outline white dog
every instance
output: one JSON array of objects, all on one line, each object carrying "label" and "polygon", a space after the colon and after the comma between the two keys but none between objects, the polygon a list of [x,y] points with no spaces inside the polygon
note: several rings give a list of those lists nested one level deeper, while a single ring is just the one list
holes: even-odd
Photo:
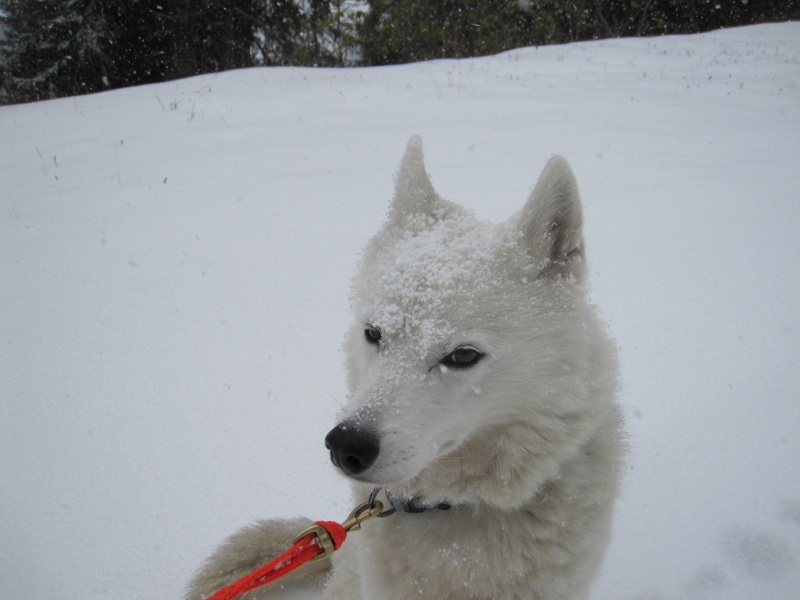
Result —
[{"label": "white dog", "polygon": [[[586,298],[582,211],[575,178],[563,157],[551,158],[523,209],[502,226],[480,222],[463,208],[438,197],[424,168],[421,139],[413,137],[402,162],[387,222],[367,246],[353,289],[355,323],[346,340],[350,395],[342,420],[325,438],[334,464],[353,480],[355,499],[363,501],[373,487],[380,486],[398,513],[368,522],[332,558],[332,575],[327,559],[301,568],[288,578],[250,593],[248,600],[288,596],[292,591],[324,585],[329,600],[573,600],[586,598],[606,548],[621,469],[621,420],[615,401],[617,374],[615,348]],[[265,521],[236,534],[212,556],[190,585],[187,600],[199,600],[281,553],[307,521]]]}]

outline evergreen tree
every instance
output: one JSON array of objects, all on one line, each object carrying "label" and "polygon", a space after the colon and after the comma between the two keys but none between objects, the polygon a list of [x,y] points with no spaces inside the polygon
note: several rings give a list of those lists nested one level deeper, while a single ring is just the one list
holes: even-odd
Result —
[{"label": "evergreen tree", "polygon": [[160,81],[249,66],[253,65],[254,40],[260,0],[119,0],[110,29],[115,33],[113,54],[120,86]]},{"label": "evergreen tree", "polygon": [[353,6],[353,1],[343,0],[303,0],[299,5],[301,15],[299,37],[292,64],[311,66],[349,66],[355,63],[359,54],[356,25],[362,13]]},{"label": "evergreen tree", "polygon": [[92,0],[0,0],[0,9],[5,13],[10,44],[3,51],[6,93],[11,101],[29,101],[90,92],[108,88],[111,61],[106,49],[112,38],[107,27],[106,4]]},{"label": "evergreen tree", "polygon": [[[257,42],[256,37],[265,31],[263,24],[269,21],[271,6],[294,6],[289,0],[0,0],[0,11],[5,12],[10,38],[8,47],[2,50],[2,60],[6,101],[15,102],[37,100],[90,92],[255,65]],[[274,60],[279,63],[286,57],[285,49],[279,42]],[[283,19],[286,11],[276,19],[277,26],[288,27]]]},{"label": "evergreen tree", "polygon": [[329,2],[330,8],[327,19],[323,24],[325,42],[330,49],[333,59],[333,64],[337,66],[352,66],[360,63],[360,42],[358,38],[359,25],[364,15],[361,3],[348,0],[332,0]]},{"label": "evergreen tree", "polygon": [[297,3],[292,0],[261,0],[256,17],[256,30],[254,42],[256,49],[255,59],[258,64],[270,66],[275,65],[287,65],[296,64],[297,50],[300,44],[302,23],[302,13]]}]

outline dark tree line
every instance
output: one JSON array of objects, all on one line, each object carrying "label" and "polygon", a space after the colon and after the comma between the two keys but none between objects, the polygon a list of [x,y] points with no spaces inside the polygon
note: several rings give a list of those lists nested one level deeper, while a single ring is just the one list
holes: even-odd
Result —
[{"label": "dark tree line", "polygon": [[726,27],[800,19],[800,0],[521,0],[501,2],[482,0],[439,0],[431,3],[418,0],[368,0],[369,9],[359,30],[364,65],[404,63],[435,58],[473,56],[494,53],[519,47],[618,37],[628,37],[700,32]]},{"label": "dark tree line", "polygon": [[310,65],[333,66],[345,64],[355,21],[346,21],[343,1],[309,0],[0,0],[0,18],[8,39],[0,49],[0,102],[20,102],[72,95],[257,65]]},{"label": "dark tree line", "polygon": [[761,22],[800,19],[800,0],[344,0],[0,0],[0,103],[31,101],[179,78],[209,72],[260,65],[344,66],[393,64],[438,58],[486,55],[517,47],[613,37],[688,33]]}]

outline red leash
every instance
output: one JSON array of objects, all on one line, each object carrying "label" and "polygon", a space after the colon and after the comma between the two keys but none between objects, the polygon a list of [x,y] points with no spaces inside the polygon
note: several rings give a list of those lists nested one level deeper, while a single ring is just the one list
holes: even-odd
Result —
[{"label": "red leash", "polygon": [[222,588],[212,595],[208,600],[233,600],[238,596],[269,583],[287,574],[313,559],[326,557],[339,549],[346,538],[349,531],[359,530],[362,523],[373,516],[379,516],[383,510],[383,504],[371,497],[369,501],[358,506],[342,524],[326,521],[319,521],[302,531],[296,536],[292,547],[272,561],[264,565],[230,585]]}]

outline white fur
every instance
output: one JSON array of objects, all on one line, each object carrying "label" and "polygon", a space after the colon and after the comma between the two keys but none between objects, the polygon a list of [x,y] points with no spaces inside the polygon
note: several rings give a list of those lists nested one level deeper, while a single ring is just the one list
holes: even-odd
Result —
[{"label": "white fur", "polygon": [[[342,418],[352,429],[372,432],[380,441],[380,452],[367,469],[353,476],[354,502],[362,501],[374,485],[387,488],[396,496],[419,496],[428,503],[449,502],[454,508],[371,520],[333,556],[333,570],[325,591],[330,600],[402,600],[416,598],[443,600],[578,600],[586,597],[608,541],[622,455],[621,422],[615,402],[617,375],[615,349],[586,298],[582,212],[575,178],[563,157],[551,158],[523,209],[502,226],[479,222],[466,210],[438,197],[424,168],[421,140],[411,138],[397,178],[395,195],[386,224],[367,247],[351,293],[355,322],[346,341],[350,395]],[[218,551],[191,584],[187,599],[196,600],[246,572],[252,563],[280,551],[273,523],[241,532]],[[466,370],[443,367],[441,360],[460,347],[475,348],[485,356]],[[367,324],[381,329],[381,345],[368,344],[363,333]],[[247,598],[281,597],[282,588],[263,588]],[[321,582],[322,576],[307,573],[306,586]]]}]

